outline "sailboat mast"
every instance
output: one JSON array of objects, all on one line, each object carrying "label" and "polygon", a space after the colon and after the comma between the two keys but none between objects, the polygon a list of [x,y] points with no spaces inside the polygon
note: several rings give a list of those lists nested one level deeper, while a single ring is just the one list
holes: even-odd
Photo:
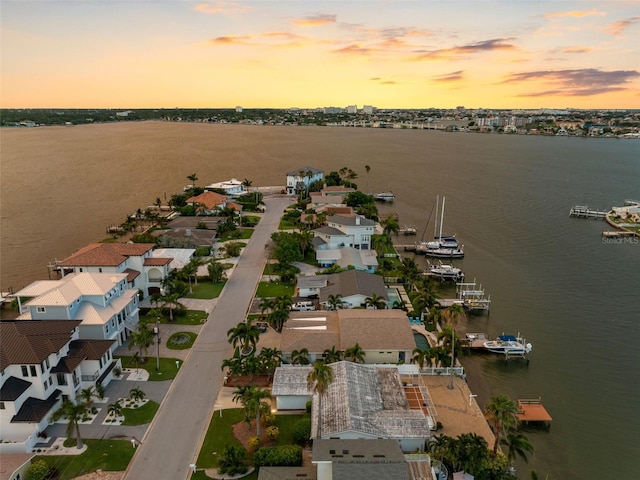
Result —
[{"label": "sailboat mast", "polygon": [[443,196],[443,202],[441,212],[440,229],[439,236],[439,240],[441,243],[442,239],[443,221],[443,220],[445,204],[446,197]]},{"label": "sailboat mast", "polygon": [[436,202],[436,209],[435,213],[436,213],[434,225],[434,240],[436,237],[437,233],[438,219],[437,219],[439,204],[439,195],[437,195]]}]

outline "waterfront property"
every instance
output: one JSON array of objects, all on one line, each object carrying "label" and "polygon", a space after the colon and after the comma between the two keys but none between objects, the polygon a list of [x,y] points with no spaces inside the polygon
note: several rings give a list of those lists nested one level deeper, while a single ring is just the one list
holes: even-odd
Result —
[{"label": "waterfront property", "polygon": [[294,195],[308,188],[313,183],[317,181],[322,181],[324,177],[324,172],[321,170],[314,167],[306,166],[299,169],[290,171],[286,173],[286,193],[289,195]]},{"label": "waterfront property", "polygon": [[366,299],[375,294],[388,308],[389,302],[388,290],[381,277],[372,273],[356,270],[345,271],[334,274],[310,275],[299,275],[297,279],[296,292],[299,297],[319,299],[319,303],[326,309],[333,308],[329,301],[330,298],[340,296],[341,304],[338,308],[348,308],[366,307]]},{"label": "waterfront property", "polygon": [[52,414],[58,410],[65,399],[76,403],[80,390],[99,384],[106,386],[112,380],[117,362],[113,360],[112,351],[116,340],[89,340],[80,338],[80,320],[17,320],[0,322],[0,371],[0,400],[2,407],[0,418],[0,429],[3,441],[0,445],[0,453],[30,452],[39,439],[38,434],[44,431],[51,422]]},{"label": "waterfront property", "polygon": [[244,194],[246,190],[243,183],[235,178],[233,178],[230,180],[224,181],[211,184],[204,187],[207,190],[219,190],[224,191],[224,194],[228,196],[238,196]]},{"label": "waterfront property", "polygon": [[127,288],[140,290],[144,298],[155,292],[159,292],[162,281],[167,277],[171,269],[179,266],[174,263],[175,257],[182,258],[193,255],[194,250],[181,251],[177,249],[173,252],[169,249],[155,250],[155,244],[139,243],[91,243],[61,261],[57,261],[53,267],[63,277],[70,272],[83,273],[125,273],[127,277]]},{"label": "waterfront property", "polygon": [[[115,340],[112,350],[126,343],[131,331],[137,330],[139,318],[138,290],[127,289],[127,274],[91,273],[72,273],[59,280],[36,281],[12,295],[18,300],[20,312],[19,320],[80,320],[79,335],[80,339]],[[29,299],[26,304],[22,304],[25,298]]]}]

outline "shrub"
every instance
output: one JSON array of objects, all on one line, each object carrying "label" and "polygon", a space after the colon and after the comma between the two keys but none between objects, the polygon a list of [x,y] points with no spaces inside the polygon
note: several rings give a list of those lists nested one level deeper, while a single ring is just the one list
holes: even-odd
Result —
[{"label": "shrub", "polygon": [[266,413],[264,413],[261,418],[264,425],[268,427],[274,425],[275,423],[276,418],[274,414],[270,412]]},{"label": "shrub", "polygon": [[311,418],[304,418],[295,423],[292,432],[292,439],[296,444],[301,445],[305,445],[309,441],[311,433]]},{"label": "shrub", "polygon": [[270,426],[266,428],[265,433],[267,437],[271,440],[277,440],[279,436],[279,430],[277,426]]},{"label": "shrub", "polygon": [[43,460],[37,460],[30,465],[26,473],[25,480],[45,480],[49,474],[50,469],[47,463]]},{"label": "shrub", "polygon": [[310,399],[308,402],[307,400],[305,407],[307,415],[308,414],[310,414],[312,410],[312,402]]},{"label": "shrub", "polygon": [[248,468],[244,463],[247,453],[244,447],[232,445],[226,445],[218,459],[218,466],[219,473],[226,474],[233,476],[239,474],[243,474],[247,472]]},{"label": "shrub", "polygon": [[248,441],[248,445],[250,452],[254,452],[259,448],[261,444],[261,440],[259,437],[255,436],[251,437]]},{"label": "shrub", "polygon": [[302,448],[297,445],[283,445],[266,448],[260,448],[256,453],[254,457],[254,464],[256,467],[265,466],[302,466]]}]

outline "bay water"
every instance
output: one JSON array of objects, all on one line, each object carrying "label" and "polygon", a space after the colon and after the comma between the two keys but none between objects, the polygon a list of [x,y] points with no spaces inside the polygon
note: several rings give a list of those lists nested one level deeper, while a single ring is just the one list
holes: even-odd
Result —
[{"label": "bay water", "polygon": [[[529,470],[536,470],[538,478],[571,479],[634,478],[640,473],[638,438],[640,425],[640,244],[632,240],[603,239],[600,232],[611,229],[602,221],[569,218],[570,206],[585,205],[602,210],[640,196],[640,141],[630,140],[452,133],[412,130],[311,127],[283,127],[144,122],[0,130],[0,285],[3,291],[24,287],[33,280],[47,278],[46,263],[66,257],[88,243],[106,238],[106,226],[123,222],[127,215],[181,191],[195,172],[201,185],[234,178],[251,180],[253,186],[284,185],[286,172],[313,166],[328,172],[346,167],[357,171],[360,190],[373,193],[391,190],[397,195],[393,204],[379,204],[381,214],[398,212],[401,226],[416,225],[418,237],[397,237],[396,243],[409,243],[433,235],[433,223],[426,225],[437,196],[447,196],[443,233],[455,233],[465,247],[465,258],[453,263],[464,270],[468,282],[475,279],[492,299],[490,315],[473,316],[458,327],[459,332],[520,333],[534,346],[528,363],[490,355],[463,356],[469,386],[481,407],[493,396],[504,393],[512,398],[540,398],[553,418],[551,429],[529,429],[525,432],[536,449],[527,464],[517,463],[519,478],[529,478]],[[420,266],[427,266],[424,257],[415,257]],[[442,295],[454,296],[451,288]]]}]

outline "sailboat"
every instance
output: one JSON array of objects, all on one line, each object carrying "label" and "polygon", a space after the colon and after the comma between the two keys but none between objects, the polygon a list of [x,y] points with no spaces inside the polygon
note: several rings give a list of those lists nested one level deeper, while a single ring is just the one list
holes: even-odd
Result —
[{"label": "sailboat", "polygon": [[439,200],[439,195],[436,200],[436,220],[434,224],[434,240],[428,242],[422,241],[416,247],[416,252],[430,257],[441,258],[464,258],[464,253],[462,247],[460,246],[456,237],[448,235],[446,237],[442,232],[443,228],[445,204],[446,197],[443,198],[442,208],[440,212],[439,233],[437,233],[438,225],[437,217]]}]

